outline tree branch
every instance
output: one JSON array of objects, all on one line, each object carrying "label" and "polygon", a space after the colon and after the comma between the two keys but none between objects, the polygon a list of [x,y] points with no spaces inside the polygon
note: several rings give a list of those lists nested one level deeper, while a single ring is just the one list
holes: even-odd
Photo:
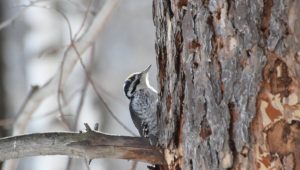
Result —
[{"label": "tree branch", "polygon": [[72,133],[64,132],[42,133],[31,134],[4,138],[0,139],[0,160],[4,161],[5,160],[31,156],[48,155],[66,155],[72,157],[81,157],[86,159],[103,158],[112,158],[136,160],[153,164],[165,164],[164,157],[156,148],[152,146],[144,139],[139,137],[117,136],[113,136],[93,131],[88,127],[86,133]]}]

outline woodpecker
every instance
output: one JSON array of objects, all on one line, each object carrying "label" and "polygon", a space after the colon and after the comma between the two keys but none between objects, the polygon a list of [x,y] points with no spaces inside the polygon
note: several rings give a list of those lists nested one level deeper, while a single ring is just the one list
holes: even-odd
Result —
[{"label": "woodpecker", "polygon": [[158,97],[157,92],[149,83],[148,76],[148,72],[152,66],[150,64],[146,69],[141,72],[134,73],[129,76],[125,81],[124,86],[124,90],[126,97],[130,100],[129,109],[132,120],[136,128],[137,128],[141,137],[149,138],[150,145],[156,145],[157,141],[157,135],[158,131],[157,124],[157,117],[156,113]]}]

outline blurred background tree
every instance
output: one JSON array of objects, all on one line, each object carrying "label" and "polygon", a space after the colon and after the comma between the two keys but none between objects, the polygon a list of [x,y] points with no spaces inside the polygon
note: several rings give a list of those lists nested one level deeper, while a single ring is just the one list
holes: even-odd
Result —
[{"label": "blurred background tree", "polygon": [[[104,23],[100,35],[87,51],[81,56],[84,64],[93,82],[93,89],[82,66],[78,61],[60,92],[58,83],[56,92],[44,98],[31,115],[28,124],[21,130],[26,133],[57,131],[78,131],[84,129],[83,122],[92,124],[99,122],[101,132],[124,135],[132,135],[117,122],[112,117],[106,107],[106,104],[121,122],[137,135],[137,132],[130,118],[128,108],[128,102],[123,93],[123,82],[128,75],[145,68],[148,64],[153,64],[150,74],[151,83],[156,87],[156,70],[154,46],[154,27],[152,17],[152,1],[127,0],[129,1],[116,1],[116,5],[111,10],[109,16]],[[2,0],[1,5],[1,28],[0,82],[0,92],[1,96],[0,113],[1,123],[0,136],[12,135],[15,117],[19,114],[28,95],[33,86],[42,86],[50,80],[60,68],[66,52],[70,46],[72,39],[79,39],[90,26],[96,14],[102,10],[104,5],[108,1],[90,0],[39,0],[35,1],[21,0]],[[3,169],[76,169],[86,169],[85,161],[80,159],[72,160],[64,156],[45,156],[20,159],[20,162],[6,161]],[[92,160],[90,169],[131,169],[132,161],[103,159]],[[138,169],[145,169],[145,164],[138,164]],[[105,103],[99,100],[99,94]],[[61,107],[57,104],[60,99]]]}]

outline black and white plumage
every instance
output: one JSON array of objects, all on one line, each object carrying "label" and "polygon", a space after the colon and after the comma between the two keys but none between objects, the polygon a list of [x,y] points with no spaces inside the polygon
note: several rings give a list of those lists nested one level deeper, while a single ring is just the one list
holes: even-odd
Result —
[{"label": "black and white plumage", "polygon": [[158,99],[156,90],[150,86],[148,78],[148,72],[152,66],[150,64],[144,71],[132,74],[127,78],[124,84],[124,90],[125,94],[130,101],[129,108],[132,120],[134,124],[138,130],[140,135],[143,137],[149,138],[150,142],[153,146],[157,141],[157,135],[158,131],[157,126],[157,117],[156,113],[157,101]]}]

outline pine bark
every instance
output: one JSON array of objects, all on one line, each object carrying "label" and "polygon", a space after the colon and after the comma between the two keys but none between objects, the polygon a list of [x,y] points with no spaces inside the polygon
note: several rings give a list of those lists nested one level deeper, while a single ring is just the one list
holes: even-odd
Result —
[{"label": "pine bark", "polygon": [[156,29],[156,41],[155,45],[158,67],[158,78],[160,102],[158,109],[160,132],[159,143],[163,150],[170,169],[252,169],[267,168],[300,169],[300,138],[300,101],[299,83],[300,75],[300,19],[300,0],[294,0],[174,0],[153,0],[153,18]]}]

